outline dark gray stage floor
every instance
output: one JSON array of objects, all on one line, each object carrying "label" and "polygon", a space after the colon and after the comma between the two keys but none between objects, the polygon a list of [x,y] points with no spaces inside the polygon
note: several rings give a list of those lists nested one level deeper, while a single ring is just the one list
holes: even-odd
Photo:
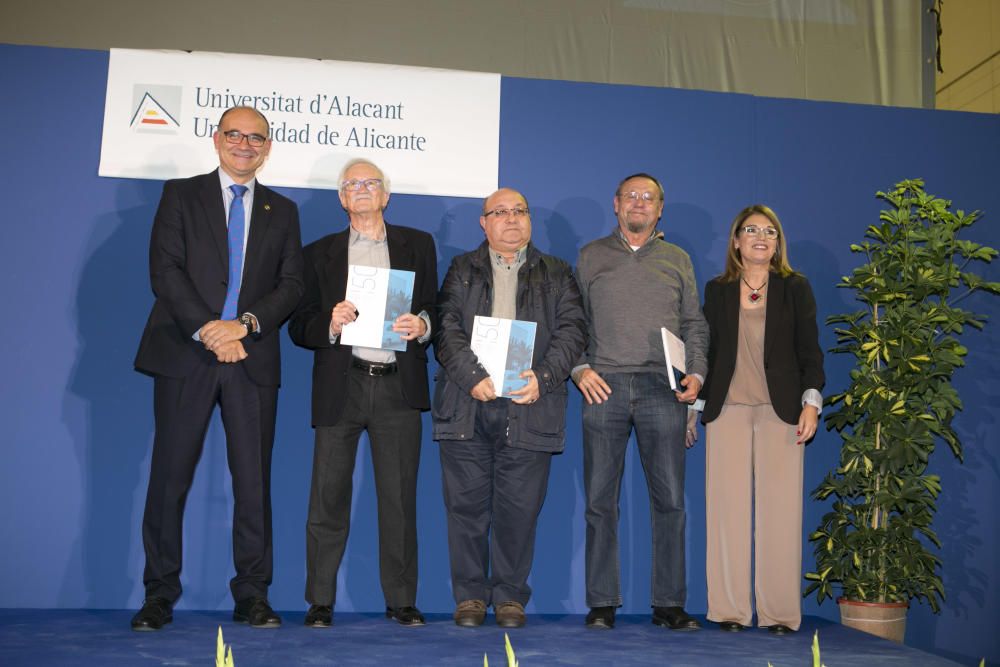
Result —
[{"label": "dark gray stage floor", "polygon": [[[341,665],[390,667],[401,666],[480,667],[486,652],[491,667],[506,667],[503,630],[494,626],[491,615],[482,628],[470,629],[455,627],[448,615],[429,615],[426,627],[406,629],[376,614],[337,614],[332,629],[313,629],[302,626],[303,612],[283,614],[285,625],[277,630],[259,630],[234,624],[226,612],[175,612],[174,623],[157,633],[135,633],[129,629],[130,610],[4,610],[0,610],[0,666],[92,667],[214,665],[218,626],[222,627],[226,643],[232,645],[236,667]],[[823,661],[827,667],[895,666],[954,667],[960,663],[878,639],[819,618],[806,618],[800,633],[779,638],[760,629],[736,634],[722,632],[712,623],[699,632],[680,633],[653,626],[647,616],[620,616],[614,631],[586,630],[582,616],[530,616],[528,627],[508,632],[521,667],[584,665],[591,667],[724,666],[784,667],[812,665],[811,646],[813,634],[818,629]]]}]

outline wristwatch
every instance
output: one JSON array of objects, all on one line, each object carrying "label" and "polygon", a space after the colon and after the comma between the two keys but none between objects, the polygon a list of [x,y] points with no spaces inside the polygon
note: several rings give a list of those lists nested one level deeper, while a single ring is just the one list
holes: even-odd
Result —
[{"label": "wristwatch", "polygon": [[239,322],[246,327],[248,335],[256,333],[256,324],[255,319],[250,313],[245,313],[240,315],[238,319]]}]

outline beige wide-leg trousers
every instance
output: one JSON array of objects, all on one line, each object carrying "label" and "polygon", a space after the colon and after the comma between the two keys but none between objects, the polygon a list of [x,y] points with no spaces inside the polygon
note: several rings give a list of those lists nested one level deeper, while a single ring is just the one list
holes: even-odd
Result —
[{"label": "beige wide-leg trousers", "polygon": [[751,542],[754,546],[754,589],[759,627],[781,624],[797,631],[801,621],[801,565],[804,446],[796,444],[796,426],[781,421],[770,406],[725,405],[719,417],[706,426],[706,486],[708,619],[715,622],[729,621],[752,626],[753,604],[751,597]]}]

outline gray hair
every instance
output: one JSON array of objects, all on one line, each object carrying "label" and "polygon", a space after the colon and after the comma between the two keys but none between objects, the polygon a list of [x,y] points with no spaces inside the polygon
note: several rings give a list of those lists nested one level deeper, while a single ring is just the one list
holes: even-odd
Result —
[{"label": "gray hair", "polygon": [[365,158],[353,158],[344,165],[339,173],[337,184],[339,189],[343,182],[347,171],[353,167],[360,164],[369,165],[379,173],[382,180],[383,189],[386,194],[391,194],[391,183],[389,177],[380,167],[370,160]]}]

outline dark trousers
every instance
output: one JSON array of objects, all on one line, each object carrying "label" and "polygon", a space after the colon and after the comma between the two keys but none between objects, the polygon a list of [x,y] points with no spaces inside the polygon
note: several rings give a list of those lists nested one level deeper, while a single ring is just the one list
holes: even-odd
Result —
[{"label": "dark trousers", "polygon": [[236,575],[229,584],[235,601],[257,596],[265,597],[272,578],[272,551],[270,473],[276,414],[277,386],[259,386],[250,380],[241,363],[200,366],[185,378],[156,377],[154,381],[155,438],[142,529],[146,561],[144,580],[147,597],[156,596],[175,602],[181,594],[180,574],[182,563],[182,522],[185,503],[203,447],[205,434],[214,408],[219,404],[226,436],[227,458],[232,480],[234,503],[232,540]]},{"label": "dark trousers", "polygon": [[370,441],[378,509],[380,580],[387,607],[402,607],[415,605],[417,581],[416,486],[421,444],[421,412],[409,406],[404,399],[398,373],[374,378],[353,367],[348,373],[347,400],[342,417],[335,426],[316,428],[312,480],[306,532],[307,572],[305,598],[311,604],[333,606],[336,600],[337,575],[348,539],[353,488],[352,479],[360,434],[366,430]]},{"label": "dark trousers", "polygon": [[497,399],[491,402],[478,404],[474,438],[468,441],[440,441],[443,492],[446,509],[453,594],[456,602],[477,598],[495,606],[510,600],[526,605],[532,593],[527,581],[532,566],[537,520],[546,494],[552,454],[508,446],[506,440],[509,399]]}]

